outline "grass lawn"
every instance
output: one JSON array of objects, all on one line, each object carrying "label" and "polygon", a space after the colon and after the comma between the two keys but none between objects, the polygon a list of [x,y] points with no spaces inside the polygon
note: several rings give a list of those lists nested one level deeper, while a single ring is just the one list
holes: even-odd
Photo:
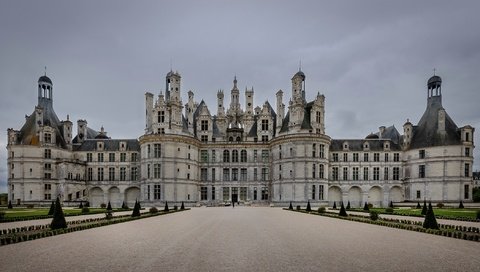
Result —
[{"label": "grass lawn", "polygon": [[[49,208],[35,208],[31,209],[25,208],[3,209],[3,207],[0,211],[4,211],[5,213],[5,218],[19,217],[40,216],[48,215]],[[76,208],[74,209],[65,209],[64,207],[63,211],[66,216],[71,215],[76,215],[81,214],[81,209]],[[90,208],[90,213],[94,213],[92,214],[104,212],[107,210],[103,208]],[[113,211],[122,211],[124,210],[119,210],[115,209]]]},{"label": "grass lawn", "polygon": [[[477,210],[473,209],[468,209],[448,208],[434,208],[434,213],[436,216],[459,217],[466,218],[464,217],[475,219]],[[395,208],[393,214],[398,215],[405,215],[420,216],[421,214],[422,209],[415,209]],[[369,210],[374,210],[380,213],[384,213],[385,212],[385,208],[373,208]]]}]

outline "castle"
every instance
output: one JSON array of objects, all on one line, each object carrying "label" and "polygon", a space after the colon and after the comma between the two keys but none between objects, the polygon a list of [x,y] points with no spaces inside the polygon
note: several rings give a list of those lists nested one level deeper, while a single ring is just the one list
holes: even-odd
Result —
[{"label": "castle", "polygon": [[27,117],[21,130],[8,129],[8,197],[14,204],[35,203],[48,203],[59,195],[66,205],[89,201],[92,207],[109,202],[117,208],[124,202],[131,207],[137,199],[148,205],[160,206],[166,201],[173,203],[216,205],[233,202],[284,206],[291,202],[304,204],[308,201],[318,205],[331,205],[335,202],[350,202],[351,206],[358,207],[367,202],[377,206],[386,206],[389,202],[418,201],[428,200],[443,202],[471,201],[473,182],[472,176],[474,128],[468,125],[459,128],[442,107],[441,77],[433,76],[427,82],[427,107],[417,126],[407,121],[403,126],[403,136],[393,126],[387,127],[381,126],[378,132],[363,139],[332,139],[325,132],[325,97],[319,93],[313,101],[305,101],[305,74],[300,70],[292,77],[291,97],[285,106],[282,89],[277,92],[275,108],[268,102],[254,108],[254,88],[245,90],[245,108],[240,105],[240,91],[235,77],[230,95],[230,106],[224,105],[224,91],[218,91],[216,115],[212,113],[204,101],[196,103],[193,92],[189,91],[187,104],[182,104],[181,77],[179,73],[171,71],[166,75],[165,93],[160,92],[157,96],[149,92],[145,93],[146,121],[145,132],[137,139],[111,139],[102,127],[100,131],[90,129],[86,120],[78,120],[76,135],[68,115],[65,121],[60,121],[53,109],[53,82],[46,74],[38,79],[38,103],[32,114]]}]

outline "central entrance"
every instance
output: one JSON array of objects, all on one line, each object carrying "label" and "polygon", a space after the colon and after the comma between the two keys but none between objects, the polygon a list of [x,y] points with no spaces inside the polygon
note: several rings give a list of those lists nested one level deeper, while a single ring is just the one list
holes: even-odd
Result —
[{"label": "central entrance", "polygon": [[236,202],[234,203],[238,202],[238,187],[232,187],[232,193],[231,198],[232,202]]}]

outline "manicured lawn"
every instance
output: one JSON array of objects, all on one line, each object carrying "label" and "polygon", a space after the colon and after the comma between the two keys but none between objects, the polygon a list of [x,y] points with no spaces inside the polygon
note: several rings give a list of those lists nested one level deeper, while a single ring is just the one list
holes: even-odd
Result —
[{"label": "manicured lawn", "polygon": [[[458,217],[461,217],[466,218],[464,217],[475,219],[476,217],[476,211],[478,210],[472,209],[468,209],[446,208],[434,208],[434,214],[437,216]],[[399,215],[403,215],[420,216],[421,214],[422,209],[395,208],[393,214]],[[370,210],[374,210],[380,213],[384,213],[385,212],[385,208],[373,208]]]},{"label": "manicured lawn", "polygon": [[[49,208],[35,208],[31,209],[25,208],[15,208],[13,209],[0,209],[0,210],[5,212],[5,218],[21,217],[38,216],[44,216],[48,215]],[[71,215],[76,215],[81,214],[81,209],[75,208],[77,209],[65,209],[64,207],[63,211],[66,216]],[[106,210],[107,209],[97,208],[90,208],[90,213],[94,214],[97,213],[105,212]],[[122,210],[118,210],[114,209],[114,213],[116,211],[124,211]]]}]

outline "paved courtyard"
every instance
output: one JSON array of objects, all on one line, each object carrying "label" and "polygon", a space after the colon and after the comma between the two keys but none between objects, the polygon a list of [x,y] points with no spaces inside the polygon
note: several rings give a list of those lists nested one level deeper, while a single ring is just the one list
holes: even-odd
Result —
[{"label": "paved courtyard", "polygon": [[196,208],[190,211],[140,220],[0,247],[0,271],[277,271],[477,271],[480,266],[480,243],[472,242],[408,231],[285,211],[278,208],[256,207],[223,207],[219,208]]}]

